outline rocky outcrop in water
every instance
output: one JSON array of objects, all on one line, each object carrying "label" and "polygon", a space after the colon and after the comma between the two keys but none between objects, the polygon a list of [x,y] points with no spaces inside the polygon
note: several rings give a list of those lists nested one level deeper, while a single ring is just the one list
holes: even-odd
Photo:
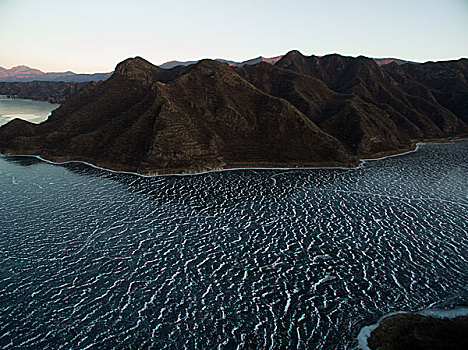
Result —
[{"label": "rocky outcrop in water", "polygon": [[373,331],[368,339],[368,345],[371,350],[423,350],[468,349],[468,316],[461,316],[451,319],[436,318],[417,314],[405,313],[390,316],[384,319],[377,328]]},{"label": "rocky outcrop in water", "polygon": [[427,73],[415,74],[408,65],[387,65],[380,67],[371,59],[363,57],[353,58],[336,55],[306,57],[294,50],[283,57],[274,65],[267,63],[237,67],[211,60],[203,60],[193,65],[162,69],[138,57],[121,62],[110,79],[89,87],[72,97],[53,113],[47,122],[34,126],[18,119],[0,128],[0,151],[4,153],[36,154],[55,161],[82,160],[113,169],[152,173],[193,172],[222,168],[242,167],[355,166],[360,158],[396,152],[411,148],[416,140],[454,137],[466,134],[467,129],[465,110],[460,95],[466,92],[466,80],[460,78],[448,96],[449,84],[440,85],[439,63],[464,76],[468,60],[438,63]]}]

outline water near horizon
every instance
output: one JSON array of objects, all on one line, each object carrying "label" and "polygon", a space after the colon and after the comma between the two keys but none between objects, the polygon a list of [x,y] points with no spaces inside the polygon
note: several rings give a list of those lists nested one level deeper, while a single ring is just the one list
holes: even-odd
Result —
[{"label": "water near horizon", "polygon": [[24,99],[16,99],[0,98],[0,126],[1,126],[16,118],[22,119],[37,124],[46,120],[53,110],[54,110],[60,106],[59,104],[54,104],[43,101],[36,101]]},{"label": "water near horizon", "polygon": [[468,305],[468,140],[450,144],[425,144],[416,153],[368,162],[360,169],[274,170],[238,170],[187,176],[142,177],[108,172],[81,164],[53,165],[28,157],[0,157],[0,344],[0,348],[43,349],[161,348],[174,349],[351,349],[357,347],[357,336],[364,326],[374,324],[381,316],[394,311],[414,311],[429,308],[455,308]]}]

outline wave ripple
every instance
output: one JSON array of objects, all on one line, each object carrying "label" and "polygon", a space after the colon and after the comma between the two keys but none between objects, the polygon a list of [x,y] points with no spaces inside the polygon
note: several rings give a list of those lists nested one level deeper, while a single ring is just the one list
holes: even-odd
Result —
[{"label": "wave ripple", "polygon": [[241,170],[182,177],[173,176],[148,178],[107,172],[78,164],[55,166],[24,157],[0,157],[0,291],[0,348],[47,349],[65,348],[244,349],[332,349],[357,347],[356,337],[363,325],[374,323],[384,314],[394,311],[467,305],[468,265],[468,141],[451,144],[421,146],[418,152],[399,157],[367,162],[363,168],[352,170],[297,170],[285,171]]}]

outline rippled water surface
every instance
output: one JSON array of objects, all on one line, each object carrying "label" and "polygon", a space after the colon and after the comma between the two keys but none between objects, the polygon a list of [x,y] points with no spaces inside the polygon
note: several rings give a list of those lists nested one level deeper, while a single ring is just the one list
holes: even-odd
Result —
[{"label": "rippled water surface", "polygon": [[417,153],[370,162],[358,170],[239,170],[191,176],[174,176],[147,178],[103,171],[80,164],[52,165],[27,157],[0,157],[0,347],[30,349],[172,348],[177,349],[343,349],[356,347],[360,329],[392,311],[468,305],[468,141],[422,145]]}]

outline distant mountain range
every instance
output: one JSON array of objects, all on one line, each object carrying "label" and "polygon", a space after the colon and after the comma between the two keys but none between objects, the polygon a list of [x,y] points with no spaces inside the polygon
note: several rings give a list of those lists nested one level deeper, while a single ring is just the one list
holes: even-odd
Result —
[{"label": "distant mountain range", "polygon": [[[261,62],[265,62],[269,63],[274,64],[284,56],[282,55],[270,58],[266,58],[262,56],[244,61],[238,62],[230,60],[220,59],[216,59],[214,60],[222,63],[226,63],[231,66],[240,67],[247,65],[253,65]],[[195,64],[199,61],[169,61],[158,66],[164,69],[169,69],[173,68],[177,66],[187,66],[193,64]]]},{"label": "distant mountain range", "polygon": [[361,158],[381,156],[413,149],[416,141],[466,136],[468,132],[468,60],[406,64],[391,63],[380,66],[372,59],[361,56],[353,58],[334,54],[321,57],[303,55],[297,51],[290,51],[274,64],[262,62],[254,65],[233,66],[213,60],[203,60],[188,66],[180,65],[171,69],[163,69],[139,57],[128,59],[118,64],[112,76],[107,80],[90,84],[64,102],[46,121],[38,125],[15,119],[0,128],[0,154],[35,154],[54,161],[82,160],[110,169],[132,171],[146,174],[194,172],[225,168],[265,167],[356,166]]},{"label": "distant mountain range", "polygon": [[80,82],[96,81],[105,80],[111,76],[112,72],[105,73],[83,74],[78,74],[70,71],[64,72],[46,72],[23,65],[21,65],[8,69],[0,67],[0,82],[21,82],[44,81]]},{"label": "distant mountain range", "polygon": [[[44,81],[79,82],[99,81],[108,79],[112,74],[114,72],[86,74],[78,74],[70,71],[64,72],[44,72],[40,70],[23,65],[21,65],[8,69],[0,67],[0,82],[21,82]],[[239,67],[247,65],[253,65],[262,62],[274,64],[284,56],[282,55],[270,58],[267,58],[262,56],[244,61],[240,62],[222,59],[215,59],[216,61],[229,64],[230,66]],[[197,63],[199,61],[169,61],[158,66],[164,69],[171,69],[177,66],[186,66]],[[374,60],[379,66],[394,62],[400,65],[409,62],[404,60],[392,58],[374,58]]]}]

